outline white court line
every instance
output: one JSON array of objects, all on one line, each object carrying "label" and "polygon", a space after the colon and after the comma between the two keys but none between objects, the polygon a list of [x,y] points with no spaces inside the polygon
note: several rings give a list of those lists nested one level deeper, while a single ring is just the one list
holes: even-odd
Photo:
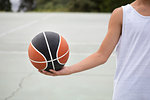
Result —
[{"label": "white court line", "polygon": [[[28,54],[28,52],[26,51],[0,51],[0,54]],[[69,55],[73,55],[77,56],[75,55],[87,56],[92,54],[92,52],[88,53],[83,52],[77,53],[73,52],[72,54],[71,51]],[[115,51],[114,53],[113,51],[112,56],[116,56]]]},{"label": "white court line", "polygon": [[0,54],[27,54],[29,52],[25,51],[0,51]]},{"label": "white court line", "polygon": [[73,45],[100,45],[100,43],[94,42],[86,43],[88,42],[73,42],[68,44]]},{"label": "white court line", "polygon": [[40,18],[42,19],[32,21],[32,22],[19,26],[10,30],[0,34],[0,38],[1,37],[8,34],[12,33],[18,30],[20,30],[24,28],[28,27],[39,22],[39,21],[48,19],[49,17],[50,16],[46,16],[44,17]]},{"label": "white court line", "polygon": [[38,22],[38,20],[33,21],[31,22],[20,26],[10,30],[1,34],[0,33],[0,37],[1,37],[10,33],[14,32],[18,30],[20,30],[24,28],[32,25]]},{"label": "white court line", "polygon": [[[29,52],[25,51],[0,51],[0,54],[4,53],[3,54],[5,53],[6,54],[27,54]],[[92,53],[90,53],[70,53],[70,55],[88,55]]]},{"label": "white court line", "polygon": [[[80,45],[91,45],[96,46],[94,45],[99,46],[100,44],[101,43],[91,42],[93,43],[81,42],[71,42],[73,43],[69,43],[68,42],[69,46]],[[5,41],[5,43],[14,44],[29,44],[29,42],[21,41],[20,42],[16,41]]]}]

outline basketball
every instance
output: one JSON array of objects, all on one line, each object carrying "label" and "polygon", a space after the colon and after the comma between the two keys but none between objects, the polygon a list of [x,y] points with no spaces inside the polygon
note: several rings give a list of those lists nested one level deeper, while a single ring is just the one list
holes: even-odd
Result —
[{"label": "basketball", "polygon": [[67,61],[69,56],[69,47],[66,40],[60,35],[58,33],[52,32],[44,32],[40,33],[33,38],[30,43],[28,50],[28,55],[30,60],[34,67],[40,70],[44,70],[49,72],[50,69],[52,69],[56,71],[61,70]]}]

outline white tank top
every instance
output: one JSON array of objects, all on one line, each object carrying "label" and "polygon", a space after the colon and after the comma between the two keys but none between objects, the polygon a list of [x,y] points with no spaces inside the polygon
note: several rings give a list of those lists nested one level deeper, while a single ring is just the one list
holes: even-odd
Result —
[{"label": "white tank top", "polygon": [[150,100],[150,16],[144,16],[137,12],[132,6],[128,4],[128,5],[122,7],[123,9],[123,19],[122,34],[116,47],[117,59],[117,64],[116,73],[114,79],[114,89],[113,100]]}]

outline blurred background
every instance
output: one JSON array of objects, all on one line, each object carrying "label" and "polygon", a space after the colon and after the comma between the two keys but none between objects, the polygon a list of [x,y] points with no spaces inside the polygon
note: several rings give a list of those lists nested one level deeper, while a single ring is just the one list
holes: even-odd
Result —
[{"label": "blurred background", "polygon": [[114,8],[119,7],[126,4],[133,2],[135,0],[0,0],[0,10],[3,11],[23,12],[29,11],[48,12],[48,11],[51,12],[112,12]]}]

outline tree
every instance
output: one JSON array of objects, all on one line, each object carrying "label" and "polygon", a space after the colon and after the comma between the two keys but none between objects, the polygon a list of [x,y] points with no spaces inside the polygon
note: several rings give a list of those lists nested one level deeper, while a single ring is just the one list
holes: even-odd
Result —
[{"label": "tree", "polygon": [[18,11],[29,11],[34,9],[36,4],[35,5],[35,0],[21,0],[21,3],[19,7]]},{"label": "tree", "polygon": [[85,11],[84,12],[98,11],[97,6],[98,5],[94,2],[93,1],[95,0],[69,0],[68,6],[70,11],[81,12]]},{"label": "tree", "polygon": [[37,5],[36,10],[41,11],[64,11],[79,12],[112,12],[114,9],[123,5],[125,5],[134,1],[135,0],[35,0],[37,1]]},{"label": "tree", "polygon": [[9,0],[0,0],[0,10],[3,11],[11,11],[11,4]]}]

